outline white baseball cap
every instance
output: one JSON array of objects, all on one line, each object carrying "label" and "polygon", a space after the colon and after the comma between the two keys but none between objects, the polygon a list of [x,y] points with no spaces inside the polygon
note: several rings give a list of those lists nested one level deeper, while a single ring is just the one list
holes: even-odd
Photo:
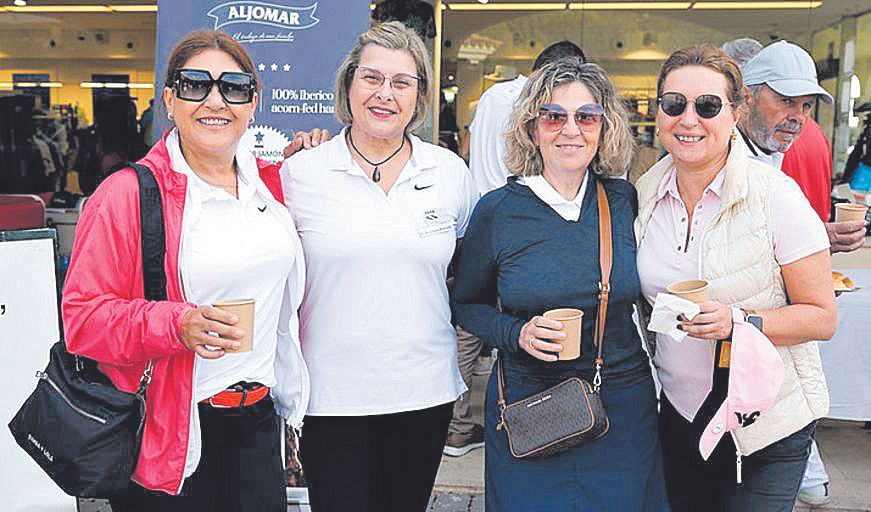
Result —
[{"label": "white baseball cap", "polygon": [[792,97],[808,95],[819,95],[824,102],[831,104],[833,100],[832,96],[818,84],[816,66],[811,56],[802,48],[786,41],[778,41],[764,48],[755,56],[742,66],[742,70],[744,85],[750,85],[767,84],[771,89],[784,96]]}]

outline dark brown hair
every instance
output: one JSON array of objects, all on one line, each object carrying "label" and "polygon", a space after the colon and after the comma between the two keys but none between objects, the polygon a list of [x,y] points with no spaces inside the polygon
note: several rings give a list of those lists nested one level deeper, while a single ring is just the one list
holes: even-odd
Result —
[{"label": "dark brown hair", "polygon": [[253,75],[256,88],[260,91],[260,81],[250,56],[240,43],[224,32],[215,30],[199,30],[187,34],[174,48],[168,60],[164,78],[165,87],[172,88],[176,72],[183,67],[188,60],[206,50],[213,49],[221,51],[230,56],[243,71]]},{"label": "dark brown hair", "polygon": [[666,78],[674,70],[687,66],[701,66],[706,67],[723,75],[727,82],[727,99],[735,110],[743,101],[743,78],[738,64],[722,50],[712,45],[706,43],[695,46],[678,50],[671,54],[662,66],[657,81],[657,98],[664,94],[662,89]]}]

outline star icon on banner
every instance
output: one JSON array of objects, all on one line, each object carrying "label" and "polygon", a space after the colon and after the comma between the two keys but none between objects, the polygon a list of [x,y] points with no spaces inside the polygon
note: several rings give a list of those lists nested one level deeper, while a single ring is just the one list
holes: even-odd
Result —
[{"label": "star icon on banner", "polygon": [[284,70],[282,71],[289,72],[290,70],[290,65],[288,64],[284,64],[282,68]]},{"label": "star icon on banner", "polygon": [[276,63],[272,63],[270,66],[271,71],[277,71],[278,69],[278,65]]},{"label": "star icon on banner", "polygon": [[261,63],[259,63],[257,67],[258,71],[265,71],[266,67],[265,64]]},{"label": "star icon on banner", "polygon": [[262,132],[256,132],[254,136],[255,138],[256,143],[259,144],[263,143],[263,140],[265,136]]}]

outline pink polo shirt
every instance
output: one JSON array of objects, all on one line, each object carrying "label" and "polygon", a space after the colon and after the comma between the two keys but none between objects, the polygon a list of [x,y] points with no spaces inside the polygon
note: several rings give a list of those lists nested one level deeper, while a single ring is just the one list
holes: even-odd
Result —
[{"label": "pink polo shirt", "polygon": [[[638,249],[637,264],[644,297],[652,304],[657,293],[664,292],[667,285],[676,281],[699,278],[700,239],[720,208],[725,171],[721,171],[704,191],[690,223],[685,205],[679,196],[674,166],[664,176],[655,198],[656,204]],[[693,419],[712,388],[714,357],[716,342],[689,337],[679,342],[664,334],[658,334],[654,364],[664,392],[677,411],[689,421]],[[829,248],[829,241],[822,223],[798,187],[779,187],[777,196],[769,197],[775,258],[781,266]]]}]

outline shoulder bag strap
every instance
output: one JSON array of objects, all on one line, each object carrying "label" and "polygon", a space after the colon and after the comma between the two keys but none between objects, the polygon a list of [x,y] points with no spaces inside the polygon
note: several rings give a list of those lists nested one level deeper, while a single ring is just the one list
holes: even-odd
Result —
[{"label": "shoulder bag strap", "polygon": [[[146,165],[134,163],[129,165],[136,171],[139,184],[141,237],[141,247],[143,266],[143,273],[144,295],[146,300],[155,301],[167,300],[165,266],[165,229],[161,193],[153,173]],[[153,361],[149,361],[140,381],[140,388],[139,393],[143,393],[150,382],[153,366]]]},{"label": "shoulder bag strap", "polygon": [[[598,392],[601,385],[601,369],[604,363],[603,354],[603,345],[606,316],[610,287],[610,278],[612,267],[612,247],[610,210],[607,196],[601,181],[597,179],[597,198],[599,218],[599,226],[600,266],[601,278],[599,284],[599,307],[594,332],[594,342],[597,347],[596,372],[593,383],[594,391]],[[507,405],[504,393],[504,379],[502,357],[500,353],[497,357],[497,377],[498,405],[500,409],[500,421],[497,427],[497,431],[504,426],[504,411]]]},{"label": "shoulder bag strap", "polygon": [[612,249],[610,208],[605,190],[601,180],[597,179],[598,210],[599,218],[599,259],[601,271],[601,276],[599,284],[599,303],[598,314],[594,330],[594,342],[597,346],[596,369],[593,385],[594,391],[598,392],[601,382],[601,369],[604,363],[603,355],[604,335],[608,302],[610,290],[610,278],[612,266]]}]

